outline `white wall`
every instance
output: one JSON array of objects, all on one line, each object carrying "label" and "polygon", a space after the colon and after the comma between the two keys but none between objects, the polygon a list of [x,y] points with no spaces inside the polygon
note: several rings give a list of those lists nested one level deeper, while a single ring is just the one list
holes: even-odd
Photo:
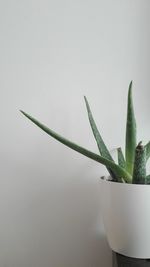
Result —
[{"label": "white wall", "polygon": [[102,222],[100,204],[100,186],[99,177],[105,173],[105,168],[69,149],[49,137],[20,114],[18,110],[22,109],[31,114],[61,134],[90,149],[97,152],[97,148],[90,129],[83,99],[84,94],[88,97],[95,119],[110,150],[124,144],[127,88],[130,80],[134,80],[134,89],[135,108],[138,119],[139,139],[148,140],[150,133],[149,113],[150,85],[149,73],[150,65],[149,55],[150,39],[149,19],[150,1],[146,0],[75,0],[57,0],[53,1],[43,0],[6,1],[0,0],[0,85],[1,143],[0,148],[1,154],[0,205],[0,267],[106,267],[111,266],[111,252],[106,241]]}]

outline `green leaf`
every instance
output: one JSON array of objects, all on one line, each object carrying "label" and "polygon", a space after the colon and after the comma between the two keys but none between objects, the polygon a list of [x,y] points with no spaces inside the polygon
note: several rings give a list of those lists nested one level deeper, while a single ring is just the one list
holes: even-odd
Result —
[{"label": "green leaf", "polygon": [[147,175],[146,178],[146,184],[150,184],[150,175]]},{"label": "green leaf", "polygon": [[128,97],[127,114],[126,131],[126,150],[125,148],[126,156],[126,170],[131,174],[133,173],[133,169],[135,153],[136,143],[136,122],[134,112],[132,96],[132,80],[129,86]]},{"label": "green leaf", "polygon": [[150,155],[150,141],[145,145],[146,153],[146,161],[149,159]]},{"label": "green leaf", "polygon": [[124,179],[122,177],[121,180],[122,183],[126,183]]},{"label": "green leaf", "polygon": [[119,147],[118,149],[117,147],[118,157],[118,163],[120,167],[125,168],[126,164],[123,153],[121,147]]},{"label": "green leaf", "polygon": [[145,184],[146,182],[146,151],[145,146],[142,145],[142,142],[140,142],[137,146],[135,152],[135,159],[134,163],[133,178],[132,183],[135,184]]},{"label": "green leaf", "polygon": [[23,114],[30,120],[45,132],[60,142],[74,150],[82,154],[87,157],[96,161],[112,169],[114,173],[118,176],[123,177],[126,182],[131,183],[131,178],[132,178],[130,174],[122,168],[111,161],[90,151],[63,137],[52,130],[48,128],[48,127],[41,123],[37,120],[28,114],[23,111],[20,112]]},{"label": "green leaf", "polygon": [[[92,130],[94,136],[99,150],[100,154],[101,155],[105,158],[106,158],[114,162],[114,161],[107,148],[99,132],[95,122],[91,111],[90,106],[86,97],[85,95],[84,97],[85,101],[88,115],[89,120]],[[118,176],[117,178],[116,176],[110,168],[107,168],[109,172],[113,179],[113,180],[117,181],[118,180]]]}]

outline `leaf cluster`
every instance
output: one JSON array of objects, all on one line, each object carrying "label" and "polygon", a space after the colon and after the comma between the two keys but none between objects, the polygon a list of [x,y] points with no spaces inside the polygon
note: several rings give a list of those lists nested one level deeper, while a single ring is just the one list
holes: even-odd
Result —
[{"label": "leaf cluster", "polygon": [[150,175],[146,176],[146,163],[150,156],[150,141],[144,146],[140,141],[137,145],[136,134],[137,130],[136,129],[136,121],[134,113],[133,101],[132,96],[132,80],[128,89],[127,112],[126,128],[125,151],[125,157],[120,146],[117,150],[118,158],[117,164],[112,157],[98,129],[92,114],[90,106],[86,97],[84,96],[88,117],[95,140],[99,151],[99,155],[67,139],[49,128],[40,122],[36,119],[25,112],[21,110],[22,115],[23,114],[31,121],[49,135],[57,140],[63,144],[76,151],[91,159],[96,161],[104,165],[107,169],[110,174],[112,181],[139,184],[150,184]]}]

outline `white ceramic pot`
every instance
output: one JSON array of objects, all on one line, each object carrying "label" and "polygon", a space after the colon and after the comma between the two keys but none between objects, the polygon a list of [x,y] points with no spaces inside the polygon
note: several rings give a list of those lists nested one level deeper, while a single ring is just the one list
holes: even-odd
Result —
[{"label": "white ceramic pot", "polygon": [[129,257],[139,258],[143,259],[150,258],[150,185],[145,185],[131,184],[112,182],[105,179],[101,179],[101,198],[103,217],[104,225],[108,242],[112,250],[119,253]]}]

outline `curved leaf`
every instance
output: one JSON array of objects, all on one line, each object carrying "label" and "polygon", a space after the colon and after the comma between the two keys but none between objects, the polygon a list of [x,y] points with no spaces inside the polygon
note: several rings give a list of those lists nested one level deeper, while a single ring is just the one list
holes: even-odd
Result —
[{"label": "curved leaf", "polygon": [[[107,148],[99,132],[95,122],[91,111],[90,106],[86,97],[85,95],[84,97],[85,101],[88,115],[89,120],[92,130],[94,136],[99,150],[100,154],[101,155],[105,158],[106,158],[114,162],[114,161]],[[119,181],[121,180],[117,178],[120,178],[116,176],[110,168],[107,168],[110,174],[114,181],[115,181],[119,180]]]},{"label": "curved leaf", "polygon": [[92,152],[82,147],[63,137],[52,130],[48,128],[48,127],[41,123],[37,120],[28,114],[21,110],[20,110],[22,114],[23,114],[30,120],[39,127],[45,132],[60,142],[74,150],[86,156],[87,157],[92,159],[106,166],[107,167],[111,168],[116,175],[122,177],[126,182],[131,183],[131,175],[126,171],[124,169],[117,165],[113,162],[107,159]]},{"label": "curved leaf", "polygon": [[120,167],[125,168],[126,164],[123,153],[121,147],[119,147],[118,149],[117,147],[118,157],[118,163]]}]

